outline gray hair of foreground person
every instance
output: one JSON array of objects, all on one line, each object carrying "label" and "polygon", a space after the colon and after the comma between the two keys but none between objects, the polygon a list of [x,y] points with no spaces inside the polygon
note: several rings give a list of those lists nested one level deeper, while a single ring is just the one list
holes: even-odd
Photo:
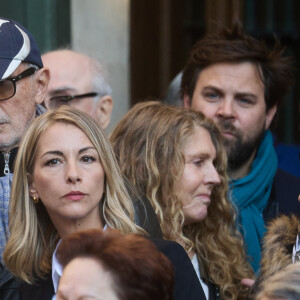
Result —
[{"label": "gray hair of foreground person", "polygon": [[29,283],[33,283],[36,277],[41,277],[51,269],[51,261],[59,236],[42,201],[35,204],[33,199],[30,195],[30,178],[33,174],[40,139],[44,131],[57,123],[70,124],[80,129],[89,139],[98,153],[105,175],[103,196],[99,203],[100,213],[104,224],[111,228],[118,229],[125,233],[145,233],[143,229],[134,224],[134,210],[111,146],[103,130],[86,114],[73,108],[63,106],[58,109],[49,111],[37,118],[31,123],[22,140],[15,163],[14,176],[12,186],[9,225],[10,237],[3,255],[6,267],[16,276]]},{"label": "gray hair of foreground person", "polygon": [[170,300],[174,299],[173,293],[174,281],[174,274],[173,267],[170,261],[157,249],[155,245],[145,238],[134,234],[129,234],[125,235],[116,230],[108,229],[104,231],[96,229],[92,229],[73,234],[63,239],[58,248],[57,253],[57,258],[64,268],[75,258],[93,258],[100,263],[103,267],[112,277],[114,290],[120,300],[135,300],[139,299],[148,300],[156,299],[163,300]]},{"label": "gray hair of foreground person", "polygon": [[300,299],[300,262],[293,264],[289,265],[275,274],[268,278],[262,283],[261,290],[256,296],[255,300],[296,300]]}]

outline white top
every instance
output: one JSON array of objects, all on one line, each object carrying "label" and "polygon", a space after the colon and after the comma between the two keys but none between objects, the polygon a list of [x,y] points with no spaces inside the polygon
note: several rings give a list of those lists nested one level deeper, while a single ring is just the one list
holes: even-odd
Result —
[{"label": "white top", "polygon": [[197,256],[195,253],[191,261],[196,272],[198,278],[201,284],[203,290],[207,300],[208,298],[209,300],[209,292],[208,285],[201,279],[200,272],[199,263],[197,257]]},{"label": "white top", "polygon": [[56,293],[58,288],[58,284],[60,279],[62,275],[63,270],[62,266],[58,261],[56,255],[57,249],[61,242],[61,240],[60,240],[57,245],[55,250],[52,256],[52,279],[54,288],[54,292]]}]

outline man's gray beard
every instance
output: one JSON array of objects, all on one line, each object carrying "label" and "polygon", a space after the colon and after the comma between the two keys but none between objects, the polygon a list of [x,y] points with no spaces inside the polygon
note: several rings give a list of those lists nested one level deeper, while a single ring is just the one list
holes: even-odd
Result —
[{"label": "man's gray beard", "polygon": [[18,140],[17,139],[15,140],[7,142],[9,143],[4,143],[0,144],[0,152],[1,152],[5,153],[10,151],[11,149],[16,148],[18,144]]},{"label": "man's gray beard", "polygon": [[242,133],[234,127],[230,121],[226,120],[222,120],[217,123],[221,129],[221,130],[225,130],[230,132],[234,135],[234,139],[224,139],[224,145],[228,158],[228,170],[233,171],[237,170],[245,164],[249,158],[253,153],[259,146],[263,138],[265,132],[264,125],[259,134],[247,141],[243,141]]},{"label": "man's gray beard", "polygon": [[10,141],[0,143],[0,152],[7,153],[5,152],[9,152],[12,148],[18,147],[16,146],[18,145],[21,138],[19,137],[14,137],[9,140]]}]

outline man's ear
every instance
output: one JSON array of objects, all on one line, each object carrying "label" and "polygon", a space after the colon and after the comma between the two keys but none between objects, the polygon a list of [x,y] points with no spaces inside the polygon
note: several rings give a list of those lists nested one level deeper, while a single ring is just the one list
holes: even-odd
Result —
[{"label": "man's ear", "polygon": [[50,70],[47,68],[45,67],[37,71],[36,76],[36,85],[35,102],[36,104],[40,104],[43,102],[47,89],[50,79]]},{"label": "man's ear", "polygon": [[106,128],[110,121],[113,107],[113,101],[110,95],[104,95],[96,104],[96,116],[97,122],[102,128]]},{"label": "man's ear", "polygon": [[184,103],[184,107],[190,107],[191,105],[191,100],[189,96],[185,91],[184,94],[183,99]]},{"label": "man's ear", "polygon": [[271,124],[274,117],[277,111],[277,105],[275,105],[267,111],[266,116],[265,130],[267,130]]}]

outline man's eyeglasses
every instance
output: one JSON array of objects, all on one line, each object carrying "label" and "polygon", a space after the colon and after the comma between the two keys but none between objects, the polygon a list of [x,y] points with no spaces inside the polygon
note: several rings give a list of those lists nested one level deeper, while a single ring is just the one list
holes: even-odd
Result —
[{"label": "man's eyeglasses", "polygon": [[3,101],[11,98],[15,95],[16,91],[16,82],[17,82],[22,79],[30,76],[34,74],[37,70],[36,68],[32,67],[30,67],[18,75],[13,77],[8,78],[0,81],[0,101]]},{"label": "man's eyeglasses", "polygon": [[99,95],[98,93],[94,92],[89,92],[91,93],[87,93],[78,95],[64,95],[51,97],[49,100],[49,107],[52,109],[54,109],[62,105],[68,105],[68,101],[69,103],[71,100],[84,98],[95,97]]}]

